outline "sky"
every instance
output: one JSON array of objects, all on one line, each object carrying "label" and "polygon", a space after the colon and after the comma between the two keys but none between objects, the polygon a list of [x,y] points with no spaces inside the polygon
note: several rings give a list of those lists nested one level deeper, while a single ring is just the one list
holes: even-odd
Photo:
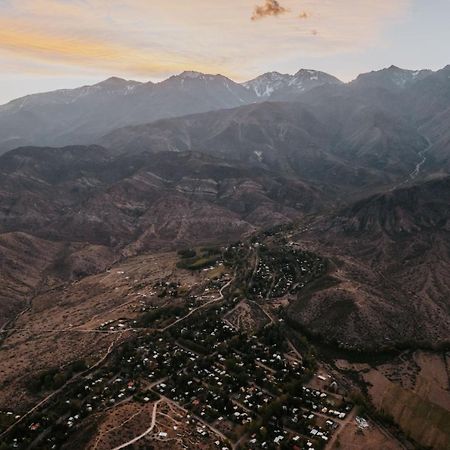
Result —
[{"label": "sky", "polygon": [[96,83],[111,76],[117,76],[128,79],[157,81],[186,70],[223,74],[237,81],[245,81],[267,71],[294,73],[301,68],[323,70],[349,82],[360,73],[394,65],[412,69],[430,68],[436,70],[450,63],[450,0],[0,0],[0,104],[27,94]]}]

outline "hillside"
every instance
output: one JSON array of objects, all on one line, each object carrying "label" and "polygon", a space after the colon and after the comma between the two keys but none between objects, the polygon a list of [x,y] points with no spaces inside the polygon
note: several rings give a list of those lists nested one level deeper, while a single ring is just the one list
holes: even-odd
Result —
[{"label": "hillside", "polygon": [[275,449],[284,448],[395,450],[448,447],[450,340],[450,69],[411,71],[392,66],[345,83],[326,73],[302,69],[294,75],[271,72],[241,84],[220,75],[186,72],[157,83],[141,83],[113,77],[97,85],[27,96],[0,107],[0,449],[80,449],[107,450],[123,448]]},{"label": "hillside", "polygon": [[41,285],[45,286],[47,278],[55,282],[79,278],[103,268],[118,258],[153,250],[171,249],[191,245],[233,241],[259,228],[286,222],[318,210],[331,201],[320,189],[296,179],[286,179],[262,169],[256,171],[240,163],[233,163],[201,154],[189,153],[145,153],[117,156],[103,147],[90,147],[47,148],[23,148],[0,156],[0,227],[2,276],[4,291],[1,302],[2,317],[9,318],[14,316]]},{"label": "hillside", "polygon": [[380,349],[398,346],[435,347],[449,345],[450,307],[448,300],[449,285],[447,275],[450,269],[449,225],[450,215],[450,178],[446,177],[371,197],[343,210],[339,214],[320,219],[309,226],[308,230],[296,236],[300,243],[307,242],[309,246],[332,261],[332,270],[328,284],[304,297],[300,297],[292,307],[292,312],[307,329],[329,341],[334,341],[347,348],[358,349]]},{"label": "hillside", "polygon": [[160,121],[151,124],[125,128],[114,131],[100,141],[101,145],[125,154],[137,151],[171,151],[175,152],[196,151],[224,158],[229,158],[292,177],[297,177],[321,184],[325,189],[339,193],[360,190],[378,189],[382,186],[403,178],[413,170],[418,161],[420,151],[427,147],[427,141],[406,121],[386,111],[366,106],[359,101],[351,99],[350,101],[337,103],[325,115],[324,110],[300,103],[265,103],[246,106],[235,109]]},{"label": "hillside", "polygon": [[[187,71],[157,83],[131,81],[113,77],[95,85],[31,95],[14,100],[0,107],[0,153],[22,146],[30,145],[49,146],[60,146],[84,144],[91,144],[110,131],[124,126],[148,123],[161,119],[235,107],[269,99],[290,100],[292,95],[300,94],[323,84],[339,84],[339,80],[325,73],[301,69],[297,74],[291,76],[277,89],[266,84],[264,89],[272,95],[259,95],[259,81],[251,81],[241,85],[224,76]],[[269,78],[267,73],[262,79]]]}]

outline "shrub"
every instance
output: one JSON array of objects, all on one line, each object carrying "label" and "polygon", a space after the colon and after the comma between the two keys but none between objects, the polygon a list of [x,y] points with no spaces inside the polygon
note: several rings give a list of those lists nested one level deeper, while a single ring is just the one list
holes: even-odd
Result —
[{"label": "shrub", "polygon": [[189,248],[187,249],[179,250],[178,253],[179,256],[184,259],[188,258],[192,258],[196,256],[196,251],[193,249]]}]

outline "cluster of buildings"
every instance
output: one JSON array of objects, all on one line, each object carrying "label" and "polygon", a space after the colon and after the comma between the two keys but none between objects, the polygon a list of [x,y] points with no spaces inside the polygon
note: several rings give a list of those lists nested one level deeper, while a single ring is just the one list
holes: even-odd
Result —
[{"label": "cluster of buildings", "polygon": [[[217,295],[228,277],[217,280],[212,280],[200,290],[186,292],[182,321],[174,310],[152,307],[144,297],[139,299],[140,312],[153,322],[149,332],[135,335],[134,339],[121,346],[106,364],[85,376],[44,408],[24,422],[12,437],[15,448],[26,448],[45,428],[44,439],[49,448],[57,448],[60,443],[66,441],[75,428],[91,415],[126,402],[149,403],[161,398],[188,413],[187,422],[198,439],[214,443],[219,449],[229,449],[224,439],[248,449],[273,449],[283,447],[297,449],[321,450],[353,407],[337,395],[309,387],[308,378],[311,367],[305,367],[306,362],[292,353],[283,331],[284,323],[268,324],[258,331],[238,330],[222,319],[237,299],[223,299]],[[292,291],[300,281],[304,283],[323,269],[321,259],[287,246],[274,255],[262,246],[254,244],[254,250],[260,254],[254,274],[254,296],[264,297],[270,287],[278,295]],[[109,320],[100,325],[100,330],[115,332],[131,327],[143,327],[138,320],[127,319]],[[181,284],[164,282],[153,286],[154,293],[168,297],[178,296]],[[218,303],[190,316],[190,312],[212,299],[220,299]],[[168,438],[168,430],[162,430],[152,438],[162,441]],[[231,257],[246,249],[242,244],[231,248]]]}]

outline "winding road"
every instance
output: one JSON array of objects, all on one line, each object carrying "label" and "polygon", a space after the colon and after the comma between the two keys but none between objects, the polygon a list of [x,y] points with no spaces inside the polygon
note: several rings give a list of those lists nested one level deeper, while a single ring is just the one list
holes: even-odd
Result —
[{"label": "winding road", "polygon": [[[96,368],[100,365],[107,359],[114,349],[117,342],[125,332],[132,330],[130,329],[111,332],[112,331],[73,329],[66,329],[62,330],[40,330],[43,332],[78,332],[93,333],[116,334],[118,335],[111,343],[106,352],[97,362],[85,371],[76,375],[57,390],[48,395],[24,414],[0,434],[0,439],[5,436],[11,431],[20,423],[58,394],[62,392],[65,388]],[[157,331],[164,332],[192,315],[199,310],[204,308],[211,304],[218,302],[224,299],[223,291],[234,281],[232,277],[219,291],[219,297],[215,298],[200,306],[194,309],[186,315],[177,320],[164,328]],[[14,329],[17,331],[27,331],[22,329]],[[147,434],[151,431],[150,429],[145,433]],[[116,448],[125,448],[121,446]],[[125,445],[124,446],[130,445],[129,443]],[[138,440],[142,438],[142,435]]]},{"label": "winding road", "polygon": [[127,447],[137,442],[152,432],[154,427],[155,427],[156,422],[156,418],[158,405],[161,401],[162,400],[158,400],[154,405],[153,407],[151,423],[150,427],[144,432],[140,435],[136,437],[125,443],[113,448],[112,450],[119,450]]},{"label": "winding road", "polygon": [[164,332],[176,325],[182,321],[183,321],[192,315],[199,310],[204,308],[210,305],[211,304],[218,302],[224,299],[224,296],[223,291],[232,283],[233,279],[230,279],[219,291],[219,297],[211,300],[200,306],[194,309],[184,316],[178,319],[174,322],[161,329],[158,329],[159,332]]}]

